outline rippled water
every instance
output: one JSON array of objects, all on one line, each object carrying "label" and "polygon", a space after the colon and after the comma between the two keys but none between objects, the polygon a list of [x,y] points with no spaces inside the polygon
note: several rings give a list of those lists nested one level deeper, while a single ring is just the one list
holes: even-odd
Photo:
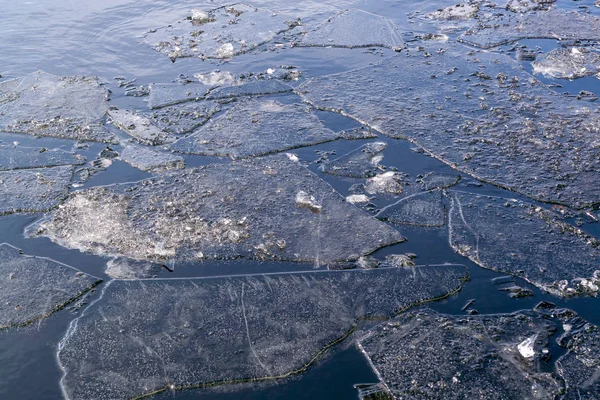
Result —
[{"label": "rippled water", "polygon": [[[344,49],[303,48],[285,52],[259,51],[238,56],[226,63],[181,58],[172,64],[168,58],[140,42],[145,32],[181,19],[192,8],[210,9],[223,4],[213,1],[141,1],[119,0],[92,1],[72,0],[4,1],[0,3],[0,73],[3,78],[18,77],[39,70],[62,76],[83,75],[101,77],[113,92],[111,103],[121,107],[140,108],[139,99],[127,97],[112,79],[117,75],[137,79],[136,85],[170,81],[182,74],[189,75],[218,68],[236,73],[265,70],[278,65],[294,65],[303,69],[303,78],[345,71],[373,63],[394,52],[387,49],[374,52]],[[56,399],[62,397],[58,383],[61,373],[55,358],[57,343],[79,311],[67,309],[32,327],[0,332],[0,399]],[[480,313],[498,313],[528,308],[545,299],[573,309],[590,322],[600,324],[599,300],[592,298],[561,300],[542,293],[524,282],[520,282],[534,291],[535,296],[515,301],[492,287],[490,279],[499,275],[480,268],[453,252],[448,243],[446,229],[403,228],[401,233],[409,238],[409,242],[378,250],[377,255],[412,252],[418,254],[420,264],[461,263],[469,267],[472,279],[459,294],[430,306],[437,311],[459,314],[467,299],[478,298],[477,308]],[[244,387],[203,392],[164,393],[159,398],[190,399],[200,397],[210,399],[240,398],[249,399],[304,399],[357,398],[353,384],[374,382],[378,379],[360,353],[353,346],[342,346],[301,376],[269,386]],[[431,11],[454,4],[455,0],[397,1],[388,0],[336,1],[302,1],[294,2],[265,0],[248,3],[301,18],[306,22],[324,19],[337,11],[352,7],[386,16],[395,22],[401,31],[427,32],[435,30],[432,25],[408,18],[407,14],[417,11]],[[75,266],[85,272],[101,276],[107,259],[63,248],[44,238],[24,239],[23,229],[36,220],[40,215],[15,215],[0,218],[0,242],[8,242],[29,254],[44,256]],[[170,276],[202,276],[312,269],[311,265],[286,265],[279,263],[239,262],[206,262],[201,265],[179,265]],[[413,152],[408,142],[388,140],[386,163],[412,175],[431,171],[452,173],[450,167],[432,158]],[[116,161],[108,170],[91,178],[85,186],[94,186],[139,180],[150,175]],[[357,147],[351,142],[332,142],[295,151],[301,158],[314,159],[314,150],[336,150],[340,155]],[[71,142],[54,139],[37,139],[3,133],[1,139],[7,142],[18,141],[24,145],[69,147]],[[564,91],[575,93],[583,89],[600,93],[597,78],[590,77],[571,82],[562,82]],[[328,127],[337,130],[358,126],[355,121],[330,113],[318,113]],[[344,194],[351,183],[346,179],[327,176],[327,182]],[[214,158],[186,156],[187,166],[193,166],[222,161]],[[480,193],[507,196],[507,192],[489,185],[471,188]],[[592,1],[562,1],[561,7],[575,9],[584,5],[591,6]],[[521,42],[546,49],[556,45],[552,41],[530,40]],[[597,224],[583,227],[598,238],[600,234]],[[93,145],[86,151],[92,158],[103,146]],[[510,192],[509,197],[522,198]]]}]

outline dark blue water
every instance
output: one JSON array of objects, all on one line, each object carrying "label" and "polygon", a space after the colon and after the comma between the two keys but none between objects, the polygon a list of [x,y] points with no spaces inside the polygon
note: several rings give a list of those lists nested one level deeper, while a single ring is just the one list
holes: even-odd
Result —
[{"label": "dark blue water", "polygon": [[[171,64],[168,58],[139,43],[141,36],[149,30],[178,20],[192,8],[213,8],[221,4],[213,2],[154,0],[143,2],[127,0],[88,1],[48,0],[13,2],[2,0],[0,26],[1,79],[16,77],[41,69],[57,75],[98,75],[112,91],[111,102],[118,107],[137,109],[145,107],[142,99],[127,97],[112,77],[137,78],[137,85],[172,81],[182,74],[186,76],[218,68],[236,73],[265,70],[280,65],[296,65],[304,71],[300,82],[310,77],[340,72],[372,64],[394,53],[386,49],[377,51],[305,48],[292,51],[259,51],[239,56],[227,63],[203,62],[197,59],[183,59]],[[463,306],[474,298],[472,306],[480,313],[505,313],[534,307],[539,301],[546,300],[574,310],[590,322],[600,325],[599,298],[557,299],[518,279],[517,283],[533,291],[535,296],[512,300],[492,284],[491,279],[502,275],[481,268],[455,253],[449,246],[447,228],[400,227],[407,242],[381,249],[374,254],[378,259],[396,253],[416,253],[418,264],[462,263],[468,267],[471,277],[460,293],[428,306],[442,313],[464,314]],[[81,311],[68,308],[28,328],[0,331],[0,399],[57,399],[62,397],[58,383],[61,373],[55,358],[57,345],[70,323]],[[377,378],[363,356],[349,340],[327,354],[303,375],[270,385],[245,386],[162,394],[159,399],[189,399],[201,397],[207,399],[314,399],[357,398],[356,383],[376,383]],[[305,21],[320,20],[339,10],[352,7],[383,15],[393,20],[403,32],[434,32],[435,26],[406,15],[418,11],[428,12],[456,3],[448,0],[428,1],[356,0],[286,2],[274,0],[263,0],[250,3],[303,17]],[[25,228],[42,215],[14,215],[0,217],[0,242],[8,242],[29,254],[48,257],[73,266],[85,272],[108,279],[103,272],[108,259],[63,248],[45,238],[27,239],[23,234]],[[171,272],[164,269],[159,277],[208,276],[230,274],[271,272],[312,269],[313,265],[241,261],[233,262],[208,262],[170,265]],[[383,164],[407,173],[412,177],[429,172],[456,174],[449,166],[431,157],[413,151],[411,143],[379,137],[388,143]],[[115,160],[106,170],[98,172],[85,183],[85,187],[140,180],[151,175]],[[293,151],[307,164],[319,158],[315,150],[334,151],[340,156],[368,141],[337,141]],[[23,135],[0,133],[0,141],[7,143],[18,142],[25,146],[56,147],[71,150],[76,145],[72,140],[38,139]],[[595,77],[560,82],[556,91],[574,93],[585,89],[600,95],[600,85]],[[487,184],[473,186],[465,178],[458,188],[472,192],[528,200],[522,196]],[[318,117],[330,128],[337,131],[360,126],[356,121],[333,113],[317,112]],[[342,193],[359,180],[322,174],[312,162],[308,167]],[[191,167],[230,160],[207,157],[185,156],[186,166]],[[558,45],[553,40],[531,40],[520,43],[547,51]],[[590,11],[596,13],[591,1],[558,0],[562,8],[576,8],[587,5]],[[94,144],[78,152],[92,160],[106,146]],[[600,239],[600,223],[586,223],[581,228]],[[509,45],[498,49],[514,56]],[[86,301],[95,300],[99,294],[95,291]],[[550,85],[558,82],[537,77]],[[530,63],[523,62],[525,68],[531,72]],[[376,206],[386,205],[384,197]]]}]

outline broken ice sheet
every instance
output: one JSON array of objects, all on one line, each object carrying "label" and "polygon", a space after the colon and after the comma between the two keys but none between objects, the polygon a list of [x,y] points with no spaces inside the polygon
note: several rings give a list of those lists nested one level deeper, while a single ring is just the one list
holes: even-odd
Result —
[{"label": "broken ice sheet", "polygon": [[62,202],[68,196],[68,188],[73,172],[73,167],[69,166],[61,166],[50,168],[28,169],[0,172],[0,215],[22,212],[33,212],[48,211],[54,208]]},{"label": "broken ice sheet", "polygon": [[239,101],[221,117],[211,120],[196,130],[193,134],[170,145],[170,149],[180,153],[219,156],[229,156],[237,158],[269,154],[299,147],[308,146],[335,140],[339,137],[332,131],[324,126],[305,104],[283,104],[273,100],[250,99]]},{"label": "broken ice sheet", "polygon": [[184,161],[182,157],[166,152],[140,146],[130,145],[126,145],[120,155],[120,159],[134,167],[144,171],[163,171],[175,169],[181,169],[185,167]]},{"label": "broken ice sheet", "polygon": [[582,231],[564,222],[558,220],[557,215],[550,211],[518,201],[450,191],[451,207],[448,215],[451,246],[459,253],[483,267],[521,277],[542,289],[558,296],[589,295],[596,296],[600,291],[600,259],[599,242]]},{"label": "broken ice sheet", "polygon": [[198,102],[174,105],[155,109],[150,112],[145,114],[155,126],[171,134],[180,135],[190,133],[210,119],[213,115],[221,110],[221,105],[212,101],[202,101]]},{"label": "broken ice sheet", "polygon": [[436,44],[434,48],[403,52],[376,65],[334,75],[312,78],[295,89],[305,100],[322,110],[333,111],[352,117],[391,137],[408,139],[454,168],[478,178],[543,201],[558,202],[580,208],[600,202],[600,187],[594,183],[600,180],[599,131],[600,112],[597,106],[555,93],[526,73],[518,63],[504,55],[472,51],[454,43]]},{"label": "broken ice sheet", "polygon": [[376,215],[377,218],[386,221],[397,224],[403,224],[432,227],[443,226],[445,222],[445,216],[446,212],[442,199],[442,192],[438,189],[428,191],[415,193],[402,198],[396,202],[382,208]]},{"label": "broken ice sheet", "polygon": [[546,11],[535,11],[524,13],[514,13],[510,12],[500,13],[494,13],[490,16],[481,19],[470,29],[459,37],[459,41],[475,46],[487,49],[522,39],[584,40],[595,41],[600,40],[600,17],[587,13],[553,9]]},{"label": "broken ice sheet", "polygon": [[536,61],[532,62],[533,72],[538,73],[551,78],[568,79],[574,79],[597,74],[600,72],[600,55],[583,47],[560,47],[553,50],[538,57]]},{"label": "broken ice sheet", "polygon": [[49,259],[24,255],[17,249],[5,243],[0,245],[0,302],[2,306],[0,316],[0,329],[25,326],[46,317],[63,308],[68,304],[79,298],[101,282],[99,279],[81,272],[76,269]]},{"label": "broken ice sheet", "polygon": [[534,10],[546,10],[550,8],[552,3],[553,3],[557,0],[509,0],[504,7],[505,8],[516,13],[523,13]]},{"label": "broken ice sheet", "polygon": [[245,96],[255,96],[271,94],[279,94],[292,92],[293,88],[289,85],[276,79],[261,79],[235,85],[218,87],[210,91],[206,99],[220,99],[233,98]]},{"label": "broken ice sheet", "polygon": [[323,271],[210,278],[127,281],[112,281],[104,290],[103,299],[88,309],[74,324],[60,345],[58,358],[65,373],[61,383],[68,399],[108,398],[113,399],[127,399],[173,389],[199,388],[206,384],[215,385],[286,378],[302,372],[329,348],[345,339],[363,317],[387,318],[399,311],[424,301],[441,298],[459,289],[467,274],[464,267],[453,265],[410,268],[386,268],[371,270]]},{"label": "broken ice sheet", "polygon": [[206,95],[208,93],[209,87],[203,84],[193,83],[182,84],[180,83],[169,83],[165,84],[154,84],[150,85],[150,92],[148,104],[151,109],[155,109],[187,102],[202,100]]},{"label": "broken ice sheet", "polygon": [[355,48],[360,47],[385,47],[397,49],[398,51],[404,47],[404,43],[396,25],[390,20],[384,17],[360,10],[354,9],[350,9],[341,12],[331,17],[321,24],[313,29],[308,30],[296,45],[303,46],[314,46],[337,47]]},{"label": "broken ice sheet", "polygon": [[379,165],[383,158],[382,152],[388,145],[384,142],[372,142],[363,145],[344,155],[336,159],[328,161],[321,165],[320,169],[324,172],[329,174],[361,178],[371,177],[381,170],[381,166]]},{"label": "broken ice sheet", "polygon": [[105,273],[113,279],[139,279],[156,278],[163,267],[162,265],[146,261],[141,261],[124,258],[116,258],[107,262]]},{"label": "broken ice sheet", "polygon": [[23,77],[0,82],[0,130],[12,132],[79,140],[106,142],[115,142],[116,138],[103,127],[103,119],[108,108],[108,91],[99,83],[97,78],[87,77],[59,77],[39,71]]},{"label": "broken ice sheet", "polygon": [[0,170],[11,170],[42,167],[49,167],[67,165],[79,165],[85,162],[84,158],[76,154],[59,149],[51,149],[30,147],[6,145],[0,145]]},{"label": "broken ice sheet", "polygon": [[361,349],[370,360],[386,385],[396,398],[459,399],[476,398],[514,398],[525,399],[538,398],[551,399],[559,396],[564,390],[562,381],[557,375],[542,369],[542,349],[547,346],[550,336],[556,329],[554,323],[532,312],[523,312],[506,315],[459,317],[439,314],[427,309],[402,314],[389,322],[383,323],[369,332],[359,341]]},{"label": "broken ice sheet", "polygon": [[151,120],[144,116],[136,113],[130,110],[120,110],[117,109],[108,111],[111,119],[111,123],[131,136],[141,143],[154,146],[170,143],[176,140],[176,137],[154,125]]},{"label": "broken ice sheet", "polygon": [[[304,167],[282,155],[262,159],[170,172],[140,182],[87,189],[73,193],[65,204],[48,218],[29,228],[29,233],[38,236],[47,236],[63,246],[102,255],[124,256],[132,259],[147,260],[186,259],[185,260],[246,258],[313,262],[320,264],[357,258],[384,246],[405,240],[398,232],[346,202],[334,189]],[[320,208],[319,212],[296,203],[301,191]]]},{"label": "broken ice sheet", "polygon": [[259,46],[272,40],[279,34],[296,26],[301,23],[293,18],[278,14],[269,10],[260,9],[240,3],[205,11],[203,18],[196,19],[192,16],[166,27],[150,31],[144,38],[145,42],[158,51],[170,57],[173,62],[176,58],[188,57],[226,59],[252,50]]}]

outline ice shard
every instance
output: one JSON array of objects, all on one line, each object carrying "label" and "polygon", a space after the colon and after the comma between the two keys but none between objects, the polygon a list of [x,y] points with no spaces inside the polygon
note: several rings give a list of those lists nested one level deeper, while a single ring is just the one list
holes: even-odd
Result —
[{"label": "ice shard", "polygon": [[376,176],[377,172],[381,172],[381,166],[379,165],[383,158],[383,154],[381,154],[387,145],[385,142],[372,142],[363,145],[344,155],[336,159],[324,163],[320,168],[323,172],[334,175],[363,178]]},{"label": "ice shard", "polygon": [[86,162],[84,158],[74,153],[59,149],[52,149],[31,147],[7,145],[0,145],[0,171],[5,170],[11,170],[46,167],[51,167],[69,165],[80,165]]},{"label": "ice shard", "polygon": [[160,151],[153,149],[140,146],[130,145],[126,145],[120,155],[120,159],[133,166],[134,167],[144,171],[165,171],[175,169],[181,169],[186,166],[182,157],[165,151]]}]

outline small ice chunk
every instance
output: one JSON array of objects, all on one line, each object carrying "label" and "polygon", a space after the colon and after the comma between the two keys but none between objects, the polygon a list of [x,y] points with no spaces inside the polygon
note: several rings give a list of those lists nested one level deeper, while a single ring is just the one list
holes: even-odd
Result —
[{"label": "small ice chunk", "polygon": [[353,204],[366,203],[370,201],[369,197],[363,194],[353,194],[346,197],[346,201]]},{"label": "small ice chunk", "polygon": [[170,83],[168,84],[154,84],[150,85],[150,92],[148,104],[151,109],[155,109],[178,104],[193,101],[198,101],[203,99],[207,94],[209,87],[203,84],[197,83],[180,84],[178,83]]},{"label": "small ice chunk", "polygon": [[535,355],[534,345],[538,335],[536,334],[533,335],[526,339],[517,346],[520,353],[524,358],[533,358]]},{"label": "small ice chunk", "polygon": [[372,142],[361,146],[354,150],[336,159],[324,163],[320,168],[324,172],[328,174],[362,178],[374,176],[381,169],[380,164],[383,158],[383,154],[381,154],[387,145],[385,142]]},{"label": "small ice chunk", "polygon": [[405,182],[403,174],[393,171],[389,171],[377,175],[371,178],[367,179],[365,186],[365,191],[370,194],[398,194],[402,193]]},{"label": "small ice chunk", "polygon": [[208,87],[222,86],[226,85],[230,85],[234,83],[236,79],[233,74],[227,71],[214,70],[210,72],[204,73],[198,73],[194,74],[194,77],[197,78],[200,83]]},{"label": "small ice chunk", "polygon": [[481,6],[481,1],[472,1],[470,2],[466,2],[443,8],[431,13],[427,14],[427,18],[434,20],[446,21],[465,20],[473,19],[477,14]]},{"label": "small ice chunk", "polygon": [[571,47],[567,48],[560,48],[554,49],[549,52],[538,57],[536,61],[532,62],[533,72],[541,74],[549,77],[563,79],[574,79],[597,74],[600,70],[600,55],[583,47]]},{"label": "small ice chunk", "polygon": [[210,17],[208,13],[202,10],[198,9],[192,9],[191,12],[191,20],[197,23],[203,23],[208,22],[210,21]]},{"label": "small ice chunk", "polygon": [[314,196],[312,196],[307,193],[303,191],[299,191],[296,195],[296,203],[299,208],[307,208],[311,211],[315,213],[320,213],[322,210],[322,205],[318,203]]},{"label": "small ice chunk", "polygon": [[216,58],[219,58],[224,59],[233,57],[235,53],[234,52],[234,47],[232,43],[226,43],[219,47],[216,51]]}]

